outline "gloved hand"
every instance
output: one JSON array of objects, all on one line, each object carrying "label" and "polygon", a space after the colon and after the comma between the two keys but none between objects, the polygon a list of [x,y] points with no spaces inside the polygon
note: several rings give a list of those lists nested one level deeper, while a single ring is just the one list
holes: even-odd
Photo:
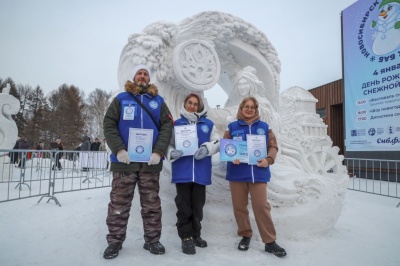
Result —
[{"label": "gloved hand", "polygon": [[151,156],[148,162],[148,165],[156,165],[160,162],[161,156],[157,153],[153,152],[151,155]]},{"label": "gloved hand", "polygon": [[208,150],[206,146],[202,146],[195,152],[194,157],[196,160],[200,160],[202,159],[208,155]]},{"label": "gloved hand", "polygon": [[119,162],[123,163],[130,164],[130,159],[128,153],[125,149],[122,149],[117,152],[117,158]]},{"label": "gloved hand", "polygon": [[175,150],[175,149],[171,151],[170,155],[171,159],[176,160],[180,158],[181,156],[182,158],[183,152],[184,151],[179,150]]}]

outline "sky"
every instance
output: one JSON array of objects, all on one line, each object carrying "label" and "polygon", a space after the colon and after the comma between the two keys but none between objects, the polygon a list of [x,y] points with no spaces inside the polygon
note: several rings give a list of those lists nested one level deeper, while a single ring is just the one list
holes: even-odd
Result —
[{"label": "sky", "polygon": [[[265,252],[252,216],[251,220],[254,232],[249,251],[244,252],[236,249],[240,239],[236,234],[236,224],[233,216],[230,197],[221,192],[215,184],[207,187],[207,200],[204,209],[202,237],[209,242],[207,248],[197,248],[195,256],[181,253],[180,241],[176,229],[176,209],[174,201],[175,188],[165,176],[161,180],[162,217],[163,227],[161,241],[166,249],[166,254],[156,256],[143,249],[143,233],[138,196],[134,197],[126,238],[119,256],[111,261],[103,259],[102,254],[107,246],[106,239],[107,230],[106,219],[110,188],[103,188],[55,194],[62,207],[57,206],[53,200],[46,204],[46,197],[38,204],[39,197],[18,200],[0,203],[0,265],[5,266],[55,265],[60,266],[143,265],[190,266],[210,265],[214,266],[259,265],[292,266],[352,266],[356,265],[371,266],[381,265],[388,266],[400,266],[400,254],[398,249],[400,230],[400,208],[395,208],[400,199],[347,190],[342,211],[338,220],[332,229],[326,233],[311,237],[293,239],[284,235],[283,228],[277,230],[278,244],[285,248],[288,254],[285,258],[279,258]],[[228,185],[224,179],[222,184]],[[275,209],[271,211],[273,218]]]},{"label": "sky", "polygon": [[[18,84],[29,85],[33,87],[40,86],[46,94],[64,84],[75,85],[88,94],[98,88],[111,92],[118,90],[117,72],[119,59],[123,47],[127,42],[128,36],[134,33],[140,33],[149,24],[159,21],[178,23],[187,18],[205,11],[218,11],[234,15],[253,25],[265,34],[277,51],[281,64],[281,91],[293,86],[300,86],[308,90],[342,78],[341,57],[341,11],[357,1],[353,0],[309,0],[305,1],[239,0],[205,0],[201,1],[179,0],[166,1],[162,0],[145,1],[125,0],[114,1],[106,0],[1,0],[0,5],[2,12],[0,19],[0,79],[10,77]],[[227,95],[209,98],[209,106],[223,105]],[[215,93],[224,93],[221,88],[206,91],[206,96]]]}]

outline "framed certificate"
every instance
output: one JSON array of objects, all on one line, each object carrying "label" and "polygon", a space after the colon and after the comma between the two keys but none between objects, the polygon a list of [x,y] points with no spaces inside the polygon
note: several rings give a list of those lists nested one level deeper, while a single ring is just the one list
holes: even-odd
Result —
[{"label": "framed certificate", "polygon": [[153,129],[144,129],[130,128],[129,131],[128,150],[128,154],[130,158],[130,161],[135,162],[148,162],[152,153],[153,133]]},{"label": "framed certificate", "polygon": [[251,135],[247,134],[246,136],[247,142],[248,162],[249,165],[255,165],[259,164],[258,160],[260,160],[264,158],[266,158],[267,149],[266,144],[266,136],[264,135]]},{"label": "framed certificate", "polygon": [[239,159],[241,163],[242,162],[248,162],[247,144],[246,141],[239,140],[227,139],[222,138],[220,141],[220,160],[223,161],[234,161],[232,160]]},{"label": "framed certificate", "polygon": [[198,146],[197,129],[196,124],[192,124],[190,125],[175,126],[174,128],[175,136],[175,146],[176,150],[180,150],[183,152],[183,156],[194,155],[197,150],[198,150]]}]

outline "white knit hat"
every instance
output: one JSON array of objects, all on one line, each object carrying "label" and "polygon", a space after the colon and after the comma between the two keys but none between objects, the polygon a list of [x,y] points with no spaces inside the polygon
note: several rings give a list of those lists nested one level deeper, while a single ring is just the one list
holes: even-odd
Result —
[{"label": "white knit hat", "polygon": [[146,70],[148,73],[149,77],[151,77],[151,72],[150,67],[147,67],[149,66],[143,64],[139,64],[139,65],[134,66],[131,72],[132,74],[133,72],[133,80],[135,76],[138,71],[142,69]]}]

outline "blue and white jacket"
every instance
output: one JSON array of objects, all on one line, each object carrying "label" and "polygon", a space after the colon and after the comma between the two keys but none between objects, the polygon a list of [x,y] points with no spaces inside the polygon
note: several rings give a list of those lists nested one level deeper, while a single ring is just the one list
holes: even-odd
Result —
[{"label": "blue and white jacket", "polygon": [[[265,168],[254,165],[250,165],[246,163],[234,164],[231,162],[227,162],[227,167],[226,180],[230,181],[245,182],[269,182],[271,177],[269,166]],[[266,135],[266,150],[268,147],[268,137],[269,125],[265,122],[258,120],[249,125],[245,122],[241,120],[239,120],[232,122],[228,126],[229,133],[232,139],[246,140],[246,134],[251,134]]]},{"label": "blue and white jacket", "polygon": [[193,156],[184,156],[174,161],[170,159],[170,154],[174,147],[174,134],[172,134],[171,140],[171,144],[168,149],[167,157],[172,163],[172,183],[187,183],[192,182],[203,185],[211,185],[212,165],[211,156],[219,151],[219,140],[220,138],[216,128],[213,122],[206,118],[206,107],[202,112],[193,114],[186,111],[182,105],[181,114],[181,118],[175,121],[175,126],[187,125],[195,123],[197,127],[198,144],[199,148],[202,146],[206,146],[209,154],[204,158],[200,160],[196,160]]},{"label": "blue and white jacket", "polygon": [[[155,125],[150,117],[147,112],[142,109],[134,99],[132,93],[128,92],[124,92],[116,95],[121,105],[121,112],[119,117],[118,128],[120,135],[125,147],[128,147],[129,131],[130,128],[153,129],[153,147],[158,139],[158,134],[159,132],[157,128],[160,125]],[[159,95],[153,96],[147,93],[142,94],[135,95],[150,112],[153,116],[155,121],[160,121],[161,108],[163,103],[164,103],[164,99]],[[110,156],[111,162],[118,162],[116,156],[113,152]],[[129,119],[127,119],[127,116],[133,116]]]}]

